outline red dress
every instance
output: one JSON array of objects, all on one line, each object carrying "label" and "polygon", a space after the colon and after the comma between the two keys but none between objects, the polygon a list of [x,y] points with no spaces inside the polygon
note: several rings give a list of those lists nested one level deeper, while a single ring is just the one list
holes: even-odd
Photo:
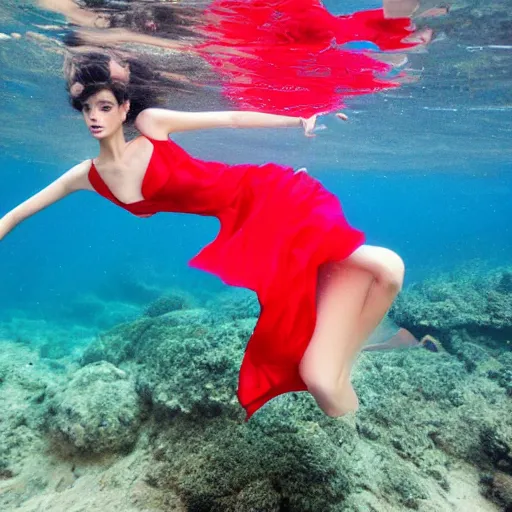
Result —
[{"label": "red dress", "polygon": [[190,262],[191,266],[216,274],[227,284],[248,288],[256,292],[261,308],[260,316],[246,348],[239,375],[238,398],[247,413],[246,420],[266,402],[282,393],[308,390],[299,374],[298,367],[315,328],[317,269],[322,263],[346,258],[364,242],[364,234],[350,226],[344,217],[339,200],[306,172],[295,172],[292,168],[270,163],[262,165],[247,164],[235,165],[204,161],[193,157],[172,141],[148,139],[153,143],[153,152],[143,180],[141,192],[144,200],[126,205],[115,198],[92,164],[89,173],[90,182],[98,193],[134,215],[146,216],[161,212],[174,212],[213,216],[220,220],[220,230],[215,240],[202,249]]}]

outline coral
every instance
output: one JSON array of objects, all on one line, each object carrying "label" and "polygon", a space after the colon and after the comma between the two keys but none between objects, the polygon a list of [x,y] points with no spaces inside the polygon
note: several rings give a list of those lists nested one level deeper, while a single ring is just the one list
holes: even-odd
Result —
[{"label": "coral", "polygon": [[[429,496],[423,485],[421,476],[414,467],[403,462],[389,449],[384,449],[360,439],[350,419],[328,420],[316,409],[310,396],[303,393],[296,396],[294,400],[282,399],[279,407],[266,406],[266,413],[254,416],[249,424],[236,424],[225,418],[217,418],[202,427],[183,416],[155,438],[154,458],[155,462],[147,476],[152,485],[160,489],[171,488],[176,491],[189,510],[233,512],[251,510],[257,502],[262,510],[293,510],[337,512],[348,510],[372,510],[360,507],[362,494],[367,493],[363,500],[368,503],[387,503],[390,511],[416,507]],[[311,420],[293,419],[297,410],[307,415]]]},{"label": "coral", "polygon": [[127,449],[136,441],[142,415],[141,405],[132,381],[125,372],[106,362],[100,362],[85,366],[77,371],[70,382],[61,389],[52,390],[48,406],[47,426],[51,437],[59,443],[64,443],[72,450],[91,453],[112,452]]},{"label": "coral", "polygon": [[215,299],[207,304],[208,307],[216,312],[219,316],[229,320],[235,320],[251,318],[257,318],[260,312],[260,308],[258,300],[255,294],[247,290],[236,288],[238,289],[231,289],[218,295]]},{"label": "coral", "polygon": [[498,384],[504,388],[509,396],[512,396],[512,352],[506,352],[497,356],[497,359],[500,364],[499,369],[492,369],[488,371],[488,378],[496,380]]},{"label": "coral", "polygon": [[247,340],[254,326],[254,321],[240,322],[236,325],[217,324],[215,316],[208,310],[194,309],[175,311],[153,318],[144,318],[133,323],[119,326],[96,340],[85,350],[81,360],[82,365],[97,361],[108,361],[114,364],[138,362],[137,389],[142,397],[162,414],[190,413],[194,411],[203,415],[217,415],[224,408],[237,404],[236,393],[236,382],[243,352],[243,342]]},{"label": "coral", "polygon": [[507,512],[512,509],[512,476],[508,474],[499,471],[493,474],[482,474],[481,483],[483,487],[483,492],[485,496],[499,504],[505,512]]},{"label": "coral", "polygon": [[97,333],[97,327],[91,326],[83,326],[68,323],[70,318],[66,318],[66,324],[62,324],[47,320],[28,318],[21,312],[16,310],[11,310],[9,313],[9,320],[4,322],[0,322],[0,338],[16,340],[21,345],[38,349],[41,358],[54,359],[58,359],[68,356],[79,347],[82,349],[84,345],[90,341],[93,336]]},{"label": "coral", "polygon": [[378,440],[379,444],[392,446],[403,459],[411,462],[427,475],[434,477],[443,488],[447,488],[446,471],[449,456],[455,456],[483,469],[493,467],[510,473],[511,463],[512,427],[508,420],[512,415],[512,404],[496,384],[484,377],[486,372],[478,372],[478,376],[470,374],[463,363],[448,354],[435,354],[417,350],[398,352],[394,354],[366,355],[361,359],[354,378],[354,384],[361,400],[361,408],[357,416],[358,429],[361,435],[370,440]]},{"label": "coral", "polygon": [[390,315],[397,324],[421,335],[427,333],[448,334],[454,330],[466,330],[472,335],[496,336],[500,339],[512,337],[512,293],[510,289],[510,271],[506,270],[484,276],[475,274],[461,273],[429,280],[419,284],[412,285],[399,296],[392,308]]},{"label": "coral", "polygon": [[385,477],[382,482],[382,489],[386,495],[398,495],[399,502],[410,509],[418,509],[421,501],[429,498],[426,490],[422,488],[419,478],[410,471],[407,465],[394,459],[384,466],[384,473]]},{"label": "coral", "polygon": [[132,271],[120,274],[109,274],[109,279],[103,283],[99,291],[99,295],[103,298],[107,300],[119,301],[124,303],[135,304],[146,304],[158,298],[162,293],[161,289],[145,282],[138,277],[140,273]]},{"label": "coral", "polygon": [[508,422],[502,421],[498,423],[494,423],[483,424],[480,430],[480,442],[483,450],[494,467],[497,467],[506,472],[512,475],[512,425]]},{"label": "coral", "polygon": [[143,317],[133,322],[119,325],[100,335],[85,348],[79,362],[84,365],[99,361],[107,361],[117,365],[124,361],[133,359],[141,342],[146,342],[143,338],[145,331],[152,327],[165,326],[192,325],[198,327],[207,327],[217,322],[214,316],[210,311],[203,309],[189,309],[170,312],[154,318]]},{"label": "coral", "polygon": [[80,364],[85,365],[100,361],[106,361],[116,365],[125,360],[133,356],[135,348],[143,332],[150,327],[152,321],[144,318],[130,323],[118,325],[107,332],[98,336],[95,340],[86,347],[80,359]]},{"label": "coral", "polygon": [[144,315],[150,317],[155,317],[163,315],[167,313],[179,310],[188,309],[192,308],[194,305],[193,297],[188,293],[175,291],[162,296],[148,305],[144,311]]},{"label": "coral", "polygon": [[[295,426],[293,433],[279,428],[279,419],[272,430],[272,421],[267,418],[264,424],[255,423],[250,427],[237,426],[224,419],[218,419],[205,430],[194,427],[184,420],[174,427],[172,437],[183,440],[183,445],[170,443],[166,440],[168,433],[160,435],[156,443],[160,445],[158,456],[159,461],[148,476],[155,486],[164,488],[173,485],[187,506],[187,510],[230,511],[251,510],[251,505],[265,506],[264,510],[318,510],[333,511],[343,499],[349,488],[350,474],[339,470],[343,456],[334,441],[317,425],[307,423]],[[348,431],[346,437],[347,445],[354,432]]]},{"label": "coral", "polygon": [[511,429],[512,405],[507,394],[510,383],[511,354],[506,343],[508,332],[509,282],[505,272],[487,276],[429,282],[406,291],[394,311],[395,319],[416,333],[434,332],[450,350],[437,353],[416,349],[361,354],[352,380],[362,403],[357,415],[336,419],[325,417],[309,393],[289,393],[269,402],[245,424],[236,396],[237,377],[244,347],[254,327],[257,304],[251,294],[224,294],[210,305],[214,312],[203,309],[176,310],[120,326],[98,339],[84,353],[82,363],[98,358],[114,360],[119,366],[133,372],[139,397],[150,407],[151,418],[148,436],[153,462],[145,477],[147,485],[159,491],[176,493],[188,511],[237,512],[252,510],[320,510],[328,512],[360,512],[374,510],[436,510],[431,502],[433,492],[440,496],[450,492],[452,461],[465,461],[489,476],[481,490],[500,505],[507,504],[511,466]]},{"label": "coral", "polygon": [[191,322],[181,325],[171,325],[159,321],[145,331],[137,347],[135,360],[144,364],[139,373],[137,383],[138,390],[161,413],[173,415],[177,413],[194,413],[204,416],[218,415],[223,411],[233,407],[240,412],[237,406],[236,391],[237,377],[243,351],[243,334],[231,325],[207,327],[201,322]]},{"label": "coral", "polygon": [[[37,353],[24,346],[0,341],[1,348],[0,353],[0,427],[0,482],[16,476],[21,470],[28,454],[42,448],[43,440],[40,431],[43,425],[45,408],[44,407],[45,391],[50,381],[50,377],[45,366],[38,363],[37,358]],[[55,381],[60,377],[54,376]]]},{"label": "coral", "polygon": [[512,294],[512,270],[505,270],[501,275],[497,284],[496,289],[499,293],[504,294]]}]

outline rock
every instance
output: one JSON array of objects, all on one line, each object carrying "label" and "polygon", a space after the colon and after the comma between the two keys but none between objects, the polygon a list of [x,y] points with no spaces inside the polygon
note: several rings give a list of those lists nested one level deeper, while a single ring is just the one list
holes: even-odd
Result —
[{"label": "rock", "polygon": [[194,303],[192,296],[184,292],[175,292],[164,295],[148,305],[144,311],[144,315],[150,317],[157,317],[170,312],[192,308]]},{"label": "rock", "polygon": [[175,326],[164,321],[167,316],[158,318],[150,328],[144,332],[134,356],[135,361],[144,363],[137,380],[137,390],[160,414],[173,416],[178,413],[195,413],[201,418],[219,415],[222,411],[233,410],[233,405],[238,413],[242,412],[236,398],[236,387],[239,367],[243,353],[243,344],[245,340],[233,325],[227,325],[214,327],[197,323],[180,324]]},{"label": "rock", "polygon": [[136,442],[142,415],[141,405],[133,383],[125,372],[106,362],[100,362],[85,366],[76,372],[70,382],[62,389],[57,390],[49,401],[47,422],[50,435],[56,442],[64,443],[73,451],[97,453],[122,451],[131,447]]},{"label": "rock", "polygon": [[502,507],[505,512],[507,512],[512,509],[512,475],[499,471],[491,475],[487,474],[482,476],[481,483],[484,487],[484,495]]}]

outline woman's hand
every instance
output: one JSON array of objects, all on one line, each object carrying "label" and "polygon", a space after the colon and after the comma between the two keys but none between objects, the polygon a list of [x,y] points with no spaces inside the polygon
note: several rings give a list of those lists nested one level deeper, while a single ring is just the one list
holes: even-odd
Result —
[{"label": "woman's hand", "polygon": [[[316,127],[317,114],[316,114],[306,119],[301,117],[301,122],[304,132],[307,137],[314,137],[315,135],[314,131]],[[335,117],[344,121],[348,121],[348,117],[344,114],[340,112],[335,114]]]}]

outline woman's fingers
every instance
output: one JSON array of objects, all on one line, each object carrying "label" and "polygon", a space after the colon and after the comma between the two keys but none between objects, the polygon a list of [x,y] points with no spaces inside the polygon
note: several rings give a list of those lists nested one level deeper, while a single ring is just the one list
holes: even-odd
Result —
[{"label": "woman's fingers", "polygon": [[303,123],[305,135],[308,137],[313,137],[315,136],[314,131],[317,117],[318,116],[314,115],[309,118],[304,120]]},{"label": "woman's fingers", "polygon": [[[302,122],[305,134],[308,137],[313,137],[316,135],[314,132],[319,130],[326,129],[326,126],[324,125],[317,126],[316,123],[317,119],[317,115],[314,115],[307,119],[302,119]],[[344,121],[348,121],[348,116],[341,112],[337,112],[339,113],[335,113],[335,117]]]}]

